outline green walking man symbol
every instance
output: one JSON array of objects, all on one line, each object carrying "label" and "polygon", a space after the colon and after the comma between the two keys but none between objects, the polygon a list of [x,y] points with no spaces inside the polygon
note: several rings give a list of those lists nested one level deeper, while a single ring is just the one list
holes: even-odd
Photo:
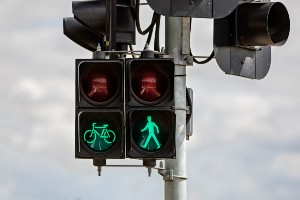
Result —
[{"label": "green walking man symbol", "polygon": [[143,149],[144,147],[145,149],[148,144],[151,138],[153,138],[157,146],[157,150],[158,149],[162,146],[159,143],[155,134],[155,128],[158,135],[159,133],[159,129],[157,125],[153,122],[152,123],[152,118],[151,116],[147,116],[147,120],[148,122],[145,127],[140,131],[143,132],[147,129],[148,129],[149,134],[145,143],[143,146]]}]

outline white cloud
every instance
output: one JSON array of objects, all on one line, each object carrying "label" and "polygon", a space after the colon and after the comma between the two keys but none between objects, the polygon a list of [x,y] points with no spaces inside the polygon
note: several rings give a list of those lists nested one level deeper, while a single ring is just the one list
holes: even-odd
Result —
[{"label": "white cloud", "polygon": [[13,183],[11,181],[7,180],[7,182],[1,184],[0,182],[0,197],[4,199],[12,199],[12,195],[15,191],[15,187]]},{"label": "white cloud", "polygon": [[24,80],[20,80],[20,82],[13,86],[11,94],[13,99],[30,99],[30,101],[35,101],[40,99],[43,95],[43,89],[39,86],[37,82],[35,82],[31,79],[22,79]]},{"label": "white cloud", "polygon": [[291,179],[299,180],[300,176],[300,153],[298,152],[292,152],[290,153],[286,152],[280,154],[275,157],[271,164],[272,166],[271,168],[274,173],[275,173],[287,176],[288,177]]}]

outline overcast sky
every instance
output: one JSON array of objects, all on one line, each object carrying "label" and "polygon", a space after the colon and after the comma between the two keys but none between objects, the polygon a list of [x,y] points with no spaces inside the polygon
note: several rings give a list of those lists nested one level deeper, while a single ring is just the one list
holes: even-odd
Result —
[{"label": "overcast sky", "polygon": [[[71,1],[53,0],[33,0],[29,1],[13,0],[2,0],[0,8],[0,81],[1,103],[0,112],[0,199],[7,200],[94,200],[105,199],[142,200],[164,199],[164,183],[161,176],[155,170],[150,179],[147,175],[147,170],[143,168],[104,168],[102,177],[98,177],[96,169],[89,160],[74,160],[75,74],[74,59],[79,58],[91,58],[91,53],[74,43],[63,35],[62,18],[72,16]],[[241,78],[224,74],[213,59],[209,64],[188,67],[187,78],[188,86],[194,89],[194,134],[187,143],[188,199],[215,200],[295,200],[300,198],[300,84],[299,49],[300,21],[299,14],[300,2],[293,0],[282,1],[289,10],[291,21],[291,30],[289,39],[285,46],[272,48],[272,62],[270,71],[266,78],[260,81]],[[212,20],[202,19],[193,20],[191,44],[194,55],[209,55],[212,49]],[[150,21],[151,11],[149,7],[143,7],[141,21],[144,29]],[[136,49],[141,49],[147,38],[139,36]],[[127,160],[113,163],[136,163],[135,161]],[[162,29],[161,47],[164,42]]]}]

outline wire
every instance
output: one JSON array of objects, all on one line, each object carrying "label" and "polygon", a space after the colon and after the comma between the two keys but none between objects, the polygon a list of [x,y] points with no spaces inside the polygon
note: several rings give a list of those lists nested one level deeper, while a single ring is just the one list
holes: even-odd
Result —
[{"label": "wire", "polygon": [[[212,52],[208,58],[202,61],[198,61],[194,56],[193,58],[193,62],[197,63],[198,64],[205,64],[209,62],[213,59],[215,55],[214,51],[212,51]],[[191,56],[193,56],[192,51],[190,53]]]},{"label": "wire", "polygon": [[159,38],[160,28],[160,23],[161,15],[158,15],[157,19],[156,20],[156,26],[155,35],[154,46],[154,50],[156,51],[160,51],[160,42]]},{"label": "wire", "polygon": [[[146,43],[147,44],[149,45],[151,41],[153,33],[153,28],[149,31]],[[145,46],[146,48],[146,45]]]},{"label": "wire", "polygon": [[[214,53],[214,49],[211,54],[210,53],[210,57],[209,55],[208,58],[202,61],[198,61],[194,56],[193,58],[193,62],[195,62],[197,64],[205,64],[212,60],[214,58],[215,54]],[[190,31],[191,33],[192,25],[192,18],[190,18]],[[190,56],[193,56],[191,49],[190,51]]]},{"label": "wire", "polygon": [[156,30],[155,28],[154,49],[156,51],[160,51],[160,42],[159,38],[160,24],[161,15],[157,14],[159,13],[153,12],[153,14],[151,23],[144,31],[141,29],[140,22],[140,15],[139,17],[140,9],[140,4],[141,6],[140,0],[136,0],[136,11],[135,15],[136,19],[136,26],[138,31],[141,35],[145,35],[148,33],[146,44],[150,44],[152,38],[154,26],[155,26]]},{"label": "wire", "polygon": [[157,19],[159,15],[155,11],[153,14],[151,23],[143,32],[140,25],[139,13],[140,11],[139,6],[140,8],[140,0],[136,0],[136,26],[138,31],[141,35],[145,35],[150,32],[153,28],[157,21]]}]

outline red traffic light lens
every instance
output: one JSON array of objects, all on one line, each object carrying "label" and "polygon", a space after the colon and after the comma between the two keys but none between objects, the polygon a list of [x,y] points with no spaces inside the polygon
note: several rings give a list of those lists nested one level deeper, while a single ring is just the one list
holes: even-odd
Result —
[{"label": "red traffic light lens", "polygon": [[154,104],[162,102],[169,93],[171,86],[171,80],[169,75],[163,70],[160,68],[164,68],[161,65],[166,63],[160,63],[157,61],[147,61],[143,60],[145,61],[140,61],[132,62],[131,73],[131,88],[133,96],[136,100],[142,103],[149,104]]},{"label": "red traffic light lens", "polygon": [[91,73],[87,78],[83,80],[82,85],[82,89],[85,95],[92,101],[102,103],[100,102],[105,102],[112,98],[113,95],[116,91],[116,87],[113,82],[114,78],[106,74],[97,72],[95,73]]},{"label": "red traffic light lens", "polygon": [[159,100],[167,90],[167,86],[168,84],[166,79],[162,76],[157,73],[158,72],[148,70],[148,71],[143,72],[134,74],[132,80],[133,85],[132,87],[135,95],[140,99],[147,102],[153,102]]},{"label": "red traffic light lens", "polygon": [[83,66],[81,66],[80,72],[80,76],[81,92],[84,98],[89,102],[93,104],[105,104],[109,103],[115,99],[118,94],[120,89],[119,82],[121,81],[120,78],[108,63],[87,63]]}]

